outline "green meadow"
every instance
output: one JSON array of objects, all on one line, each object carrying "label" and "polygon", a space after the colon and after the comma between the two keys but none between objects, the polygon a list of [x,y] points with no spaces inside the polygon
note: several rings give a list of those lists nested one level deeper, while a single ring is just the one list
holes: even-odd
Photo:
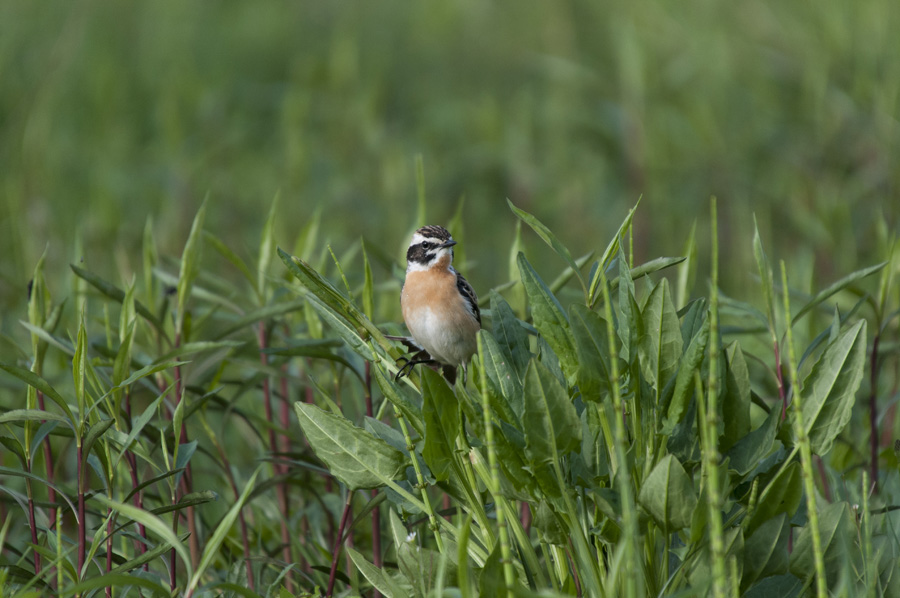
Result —
[{"label": "green meadow", "polygon": [[[0,596],[900,596],[900,416],[900,47],[898,2],[649,2],[224,3],[0,1]],[[478,292],[485,322],[467,380],[451,385],[425,367],[397,379],[403,347],[385,336],[405,333],[398,303],[411,231],[424,224],[444,224],[458,241],[454,263]]]}]

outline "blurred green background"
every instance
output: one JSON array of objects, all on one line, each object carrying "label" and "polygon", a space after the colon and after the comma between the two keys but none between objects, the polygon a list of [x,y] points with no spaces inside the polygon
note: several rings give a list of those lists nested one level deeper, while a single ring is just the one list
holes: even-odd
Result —
[{"label": "blurred green background", "polygon": [[[400,256],[416,214],[415,155],[424,159],[429,222],[447,223],[462,197],[468,263],[465,272],[480,293],[507,280],[508,251],[516,227],[505,198],[540,217],[578,255],[604,246],[638,196],[644,197],[636,216],[636,260],[679,254],[696,219],[701,263],[708,255],[708,199],[719,197],[723,289],[735,295],[754,286],[751,263],[752,215],[756,214],[767,250],[815,285],[884,259],[885,239],[900,222],[900,119],[900,3],[895,0],[783,2],[773,0],[557,2],[220,2],[73,0],[37,2],[0,1],[0,317],[7,332],[22,315],[27,280],[46,246],[51,292],[64,297],[68,262],[78,261],[116,284],[139,268],[141,232],[150,215],[161,253],[179,256],[198,203],[209,194],[208,228],[244,257],[254,253],[269,204],[280,189],[279,244],[289,249],[318,206],[322,207],[320,239],[340,251],[362,237],[389,256]],[[556,271],[563,265],[547,250],[532,260]],[[529,230],[527,244],[540,243]]]}]

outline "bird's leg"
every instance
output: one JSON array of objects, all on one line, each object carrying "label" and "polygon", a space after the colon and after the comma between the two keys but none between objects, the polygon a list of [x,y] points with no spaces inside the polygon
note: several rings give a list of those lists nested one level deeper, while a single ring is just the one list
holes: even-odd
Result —
[{"label": "bird's leg", "polygon": [[416,365],[423,364],[429,367],[435,368],[440,366],[439,362],[429,358],[414,359],[410,360],[405,358],[406,362],[401,368],[395,376],[395,380],[398,380],[402,377],[409,374]]}]

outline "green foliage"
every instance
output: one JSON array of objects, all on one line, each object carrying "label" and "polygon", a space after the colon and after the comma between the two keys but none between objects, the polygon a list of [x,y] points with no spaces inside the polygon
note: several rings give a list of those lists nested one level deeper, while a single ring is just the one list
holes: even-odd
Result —
[{"label": "green foliage", "polygon": [[[638,214],[628,213],[615,236],[576,261],[559,236],[530,213],[510,207],[563,261],[550,279],[522,251],[515,251],[514,283],[481,293],[490,302],[467,380],[451,385],[427,367],[398,380],[396,286],[384,283],[397,268],[368,243],[343,253],[328,250],[300,259],[276,247],[276,202],[262,231],[258,256],[246,261],[204,227],[206,213],[198,213],[180,262],[143,254],[151,273],[115,284],[77,265],[71,270],[87,291],[77,314],[53,301],[42,279],[20,332],[31,352],[17,349],[0,363],[0,473],[4,514],[0,576],[14,597],[37,591],[98,596],[101,588],[148,595],[371,595],[575,595],[628,596],[801,595],[816,586],[818,570],[827,592],[897,596],[895,515],[900,477],[897,460],[876,442],[895,425],[891,410],[871,417],[871,392],[883,411],[897,402],[885,390],[899,366],[897,294],[890,276],[881,276],[877,294],[864,286],[879,269],[897,271],[897,252],[884,264],[848,275],[822,292],[796,293],[804,307],[793,317],[765,283],[763,307],[716,295],[692,297],[679,258],[659,258],[635,266],[624,248]],[[764,282],[772,275],[759,232],[746,231]],[[226,292],[210,263],[238,273],[243,291]],[[663,275],[677,264],[678,289]],[[807,356],[798,367],[791,338]],[[312,223],[297,246],[318,234]],[[877,491],[864,485],[874,473]]]}]

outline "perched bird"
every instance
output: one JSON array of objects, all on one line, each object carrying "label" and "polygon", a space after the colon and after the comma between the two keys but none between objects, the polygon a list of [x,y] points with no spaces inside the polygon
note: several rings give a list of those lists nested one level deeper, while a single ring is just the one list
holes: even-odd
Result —
[{"label": "perched bird", "polygon": [[415,232],[407,252],[406,278],[401,295],[401,305],[403,317],[412,337],[404,340],[406,345],[419,351],[401,368],[398,376],[419,363],[443,370],[444,376],[452,385],[455,381],[457,367],[462,367],[465,374],[466,363],[477,348],[476,336],[481,327],[481,318],[476,294],[470,284],[452,266],[454,240],[444,227],[431,225],[422,227]]}]

